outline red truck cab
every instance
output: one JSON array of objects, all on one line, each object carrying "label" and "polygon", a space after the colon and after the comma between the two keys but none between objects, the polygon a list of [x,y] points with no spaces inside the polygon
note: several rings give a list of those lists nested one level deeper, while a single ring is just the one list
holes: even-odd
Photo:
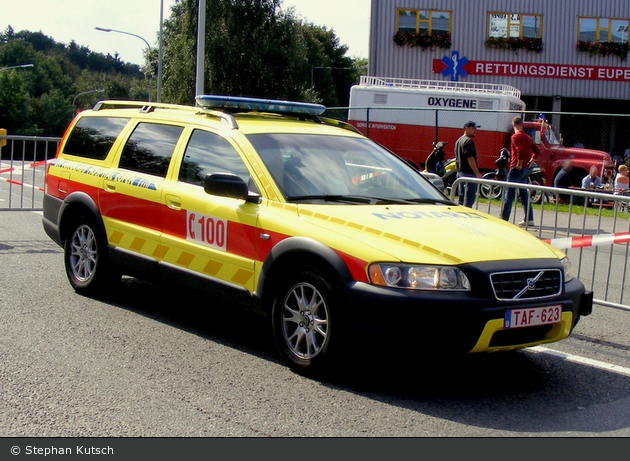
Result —
[{"label": "red truck cab", "polygon": [[542,119],[524,122],[524,131],[529,134],[540,149],[540,153],[535,163],[543,170],[545,185],[552,186],[555,177],[562,167],[565,161],[569,159],[573,161],[574,167],[570,174],[574,185],[579,187],[583,178],[587,175],[591,166],[597,166],[603,182],[609,181],[614,175],[614,166],[611,156],[606,152],[578,147],[567,147],[563,145],[562,137],[556,128]]}]

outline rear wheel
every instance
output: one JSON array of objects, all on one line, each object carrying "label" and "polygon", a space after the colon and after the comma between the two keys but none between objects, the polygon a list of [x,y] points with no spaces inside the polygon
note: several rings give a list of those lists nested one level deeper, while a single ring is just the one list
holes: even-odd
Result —
[{"label": "rear wheel", "polygon": [[336,298],[332,285],[321,270],[311,264],[304,264],[292,270],[285,280],[280,286],[272,308],[273,331],[276,344],[283,361],[296,370],[303,371],[318,369],[331,362],[332,345],[339,340],[339,313],[336,308]]},{"label": "rear wheel", "polygon": [[73,288],[81,294],[90,295],[100,293],[118,283],[121,277],[120,273],[116,271],[106,254],[106,241],[93,220],[85,216],[79,216],[73,223],[71,230],[66,239],[64,247],[64,259],[67,277]]}]

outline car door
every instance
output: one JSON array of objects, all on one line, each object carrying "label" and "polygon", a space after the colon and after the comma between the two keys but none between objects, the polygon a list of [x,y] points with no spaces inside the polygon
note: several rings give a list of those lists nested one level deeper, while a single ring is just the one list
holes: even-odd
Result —
[{"label": "car door", "polygon": [[99,197],[99,202],[110,245],[116,247],[118,257],[132,256],[133,262],[126,261],[124,265],[131,265],[156,270],[160,254],[160,237],[163,226],[163,213],[162,192],[172,157],[184,128],[180,125],[146,122],[140,122],[134,128],[132,133],[126,141],[118,160],[118,166],[103,181]]},{"label": "car door", "polygon": [[163,192],[165,207],[163,232],[161,239],[163,253],[162,266],[175,275],[192,274],[203,284],[208,280],[216,282],[222,286],[252,293],[254,284],[254,271],[256,224],[259,205],[239,199],[208,194],[204,190],[203,182],[206,175],[213,173],[231,173],[240,177],[246,182],[250,182],[250,173],[236,145],[220,134],[203,129],[191,129],[181,160],[176,168],[170,181],[165,183]]}]

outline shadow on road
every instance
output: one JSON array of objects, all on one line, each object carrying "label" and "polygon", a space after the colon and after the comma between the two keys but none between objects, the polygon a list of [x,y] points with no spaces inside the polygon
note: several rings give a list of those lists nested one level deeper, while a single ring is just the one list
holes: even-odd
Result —
[{"label": "shadow on road", "polygon": [[[604,435],[613,431],[627,431],[630,426],[630,377],[570,362],[544,354],[535,354],[526,350],[503,353],[439,357],[434,350],[402,346],[392,342],[381,344],[378,336],[356,342],[351,354],[326,374],[300,378],[314,381],[327,387],[353,393],[378,402],[437,418],[485,429],[531,434],[583,433]],[[204,294],[175,289],[169,290],[131,278],[125,278],[119,289],[107,299],[102,300],[178,328],[206,339],[280,365],[273,341],[268,319]],[[413,335],[412,325],[401,325],[401,335]]]}]

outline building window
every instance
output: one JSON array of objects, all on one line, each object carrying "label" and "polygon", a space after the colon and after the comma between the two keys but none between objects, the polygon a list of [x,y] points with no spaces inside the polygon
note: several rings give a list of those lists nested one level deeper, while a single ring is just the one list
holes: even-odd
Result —
[{"label": "building window", "polygon": [[629,49],[628,38],[628,28],[630,23],[630,19],[593,18],[595,17],[580,17],[578,20],[578,39],[576,47],[577,51],[587,52],[593,55],[617,55],[624,61],[627,57]]},{"label": "building window", "polygon": [[398,20],[397,29],[398,33],[424,33],[440,35],[446,33],[450,33],[451,21],[451,11],[431,10],[403,9],[398,9],[397,22]]},{"label": "building window", "polygon": [[628,43],[628,28],[630,20],[626,19],[593,18],[589,17],[583,17],[579,19],[578,31],[579,29],[579,41],[590,42]]},{"label": "building window", "polygon": [[528,14],[504,13],[491,12],[488,16],[488,36],[485,45],[490,48],[513,50],[517,52],[521,49],[538,52],[543,51],[542,32],[542,15]]},{"label": "building window", "polygon": [[450,36],[451,20],[451,12],[439,10],[397,9],[397,16],[396,33],[393,38],[395,43],[400,46],[407,45],[413,47],[418,47],[423,49],[450,48],[451,44]]},{"label": "building window", "polygon": [[488,38],[517,38],[536,39],[541,38],[542,15],[503,13],[489,13],[489,29]]}]

